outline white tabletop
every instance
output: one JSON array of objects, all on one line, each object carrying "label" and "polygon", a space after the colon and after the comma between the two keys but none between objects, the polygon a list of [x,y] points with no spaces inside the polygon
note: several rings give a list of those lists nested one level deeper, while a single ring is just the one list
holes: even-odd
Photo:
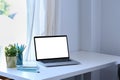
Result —
[{"label": "white tabletop", "polygon": [[80,62],[82,64],[76,65],[65,66],[53,67],[48,67],[40,66],[40,73],[36,73],[21,71],[14,69],[10,69],[9,67],[9,69],[0,65],[0,75],[2,75],[8,77],[13,78],[17,80],[58,80],[63,79],[69,77],[70,77],[81,74],[94,71],[95,70],[101,69],[112,65],[116,65],[119,62],[120,58],[119,56],[108,55],[104,54],[89,52],[79,51],[81,52],[75,52],[70,54],[71,58]]}]

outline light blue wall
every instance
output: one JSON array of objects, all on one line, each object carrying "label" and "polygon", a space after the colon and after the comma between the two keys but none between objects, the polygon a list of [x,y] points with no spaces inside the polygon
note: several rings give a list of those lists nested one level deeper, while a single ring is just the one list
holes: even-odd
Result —
[{"label": "light blue wall", "polygon": [[91,44],[91,0],[80,0],[80,36],[79,34],[80,40],[80,49],[83,50],[91,51],[91,47],[92,49]]},{"label": "light blue wall", "polygon": [[59,26],[58,34],[66,34],[68,35],[69,43],[69,47],[70,51],[78,51],[79,49],[80,44],[79,40],[80,36],[79,38],[80,32],[80,28],[79,30],[80,26],[79,21],[80,23],[79,18],[79,13],[80,15],[79,10],[79,0],[59,0],[59,12],[58,16],[59,14],[58,21],[58,25],[59,23],[58,28]]},{"label": "light blue wall", "polygon": [[102,0],[102,27],[101,32],[102,30],[101,34],[102,32],[101,39],[101,44],[102,42],[101,47],[101,51],[105,53],[110,54],[119,55],[120,57],[120,0]]},{"label": "light blue wall", "polygon": [[[102,0],[101,5],[102,5],[101,10],[102,10],[101,15],[102,15],[101,22],[102,20],[101,24],[102,22],[101,29],[101,50],[99,50],[103,53],[109,54],[116,55],[120,56],[120,0]],[[101,75],[101,80],[118,80],[117,77],[117,71],[115,71],[116,67],[114,66],[103,70],[102,69]],[[106,79],[102,79],[103,77]],[[110,77],[107,77],[108,76]]]},{"label": "light blue wall", "polygon": [[[59,8],[58,25],[59,29],[58,30],[58,34],[67,34],[69,39],[70,52],[71,51],[85,50],[89,51],[100,52],[107,54],[120,55],[120,0],[59,0],[60,4],[59,3]],[[101,70],[100,73],[98,72],[92,75],[93,79],[92,80],[117,80],[117,74],[115,70],[115,68],[117,67],[113,66],[106,69]],[[100,79],[99,78],[100,75]]]},{"label": "light blue wall", "polygon": [[[98,9],[100,5],[99,4],[100,0],[71,0],[58,0],[59,4],[58,17],[58,23],[57,23],[59,28],[58,29],[58,34],[67,34],[69,39],[69,43],[70,51],[86,50],[89,51],[99,51],[100,47],[100,33],[99,35],[100,31],[100,22],[99,17],[100,19],[100,12],[99,14],[100,8],[99,10]],[[95,3],[93,2],[95,1]],[[97,4],[97,8],[96,7]],[[96,10],[98,10],[97,12]]]},{"label": "light blue wall", "polygon": [[58,29],[58,34],[67,34],[69,39],[69,43],[70,51],[86,50],[89,51],[99,51],[100,47],[100,16],[101,18],[100,13],[100,9],[97,8],[100,8],[99,2],[101,1],[99,0],[69,0],[58,0],[59,4],[58,16],[57,20],[58,18],[58,22],[57,24],[59,28]]},{"label": "light blue wall", "polygon": [[[99,11],[100,11],[99,7],[100,8],[99,2],[100,0],[95,1],[93,0],[59,0],[59,7],[58,16],[59,14],[58,19],[58,34],[67,34],[69,39],[69,43],[70,51],[86,50],[87,51],[99,51],[100,47],[100,16],[101,18]],[[92,74],[92,80],[99,80],[99,73],[95,72],[93,73]]]},{"label": "light blue wall", "polygon": [[[101,36],[100,38],[101,34],[101,29],[100,31],[101,27],[101,0],[80,0],[80,49],[83,50],[87,51],[100,52],[100,42]],[[100,80],[100,71],[93,71],[91,75],[91,77],[92,79],[90,80]]]}]

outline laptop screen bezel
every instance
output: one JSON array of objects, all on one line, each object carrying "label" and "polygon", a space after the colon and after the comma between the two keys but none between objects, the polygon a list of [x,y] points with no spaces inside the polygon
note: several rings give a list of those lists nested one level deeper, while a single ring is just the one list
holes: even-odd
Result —
[{"label": "laptop screen bezel", "polygon": [[[68,61],[70,57],[69,50],[68,39],[67,35],[54,35],[50,36],[34,36],[34,43],[35,53],[36,61],[40,61],[51,60],[62,60],[67,59]],[[36,43],[35,39],[38,38],[49,38],[50,37],[66,37],[67,47],[68,53],[68,57],[63,57],[55,58],[51,58],[41,59],[37,59],[37,52],[36,47]]]}]

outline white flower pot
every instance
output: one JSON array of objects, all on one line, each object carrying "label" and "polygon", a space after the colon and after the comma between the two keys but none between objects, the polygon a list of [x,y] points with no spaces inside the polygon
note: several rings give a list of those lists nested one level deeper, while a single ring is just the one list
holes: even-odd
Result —
[{"label": "white flower pot", "polygon": [[14,57],[6,57],[7,67],[10,68],[15,68],[16,66],[16,56]]}]

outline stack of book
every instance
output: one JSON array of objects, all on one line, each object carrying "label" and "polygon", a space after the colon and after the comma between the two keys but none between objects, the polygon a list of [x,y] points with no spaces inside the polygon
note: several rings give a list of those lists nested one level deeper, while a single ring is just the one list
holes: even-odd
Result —
[{"label": "stack of book", "polygon": [[17,65],[17,70],[23,71],[32,72],[39,73],[39,68],[36,66],[29,66]]},{"label": "stack of book", "polygon": [[29,61],[31,62],[24,62],[24,64],[22,65],[17,65],[17,70],[29,72],[39,73],[39,67],[38,67],[36,62],[32,61],[34,62]]}]

